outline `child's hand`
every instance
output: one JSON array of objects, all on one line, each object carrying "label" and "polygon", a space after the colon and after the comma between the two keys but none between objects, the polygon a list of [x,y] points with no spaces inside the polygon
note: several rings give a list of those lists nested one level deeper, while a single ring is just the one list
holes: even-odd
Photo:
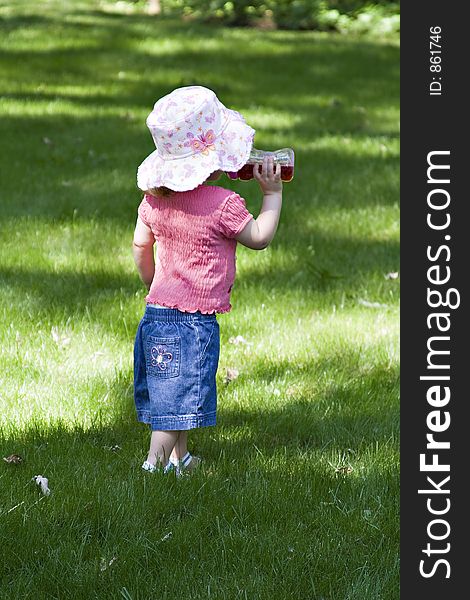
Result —
[{"label": "child's hand", "polygon": [[269,193],[277,193],[282,191],[281,169],[281,165],[277,164],[276,167],[276,171],[274,171],[274,161],[273,156],[265,156],[262,165],[262,173],[259,172],[260,164],[255,164],[253,170],[253,174],[264,194]]}]

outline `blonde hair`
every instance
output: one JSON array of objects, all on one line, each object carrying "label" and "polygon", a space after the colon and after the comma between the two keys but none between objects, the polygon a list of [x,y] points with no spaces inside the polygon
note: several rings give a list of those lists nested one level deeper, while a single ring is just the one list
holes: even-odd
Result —
[{"label": "blonde hair", "polygon": [[145,192],[155,197],[158,197],[167,198],[171,196],[175,193],[174,191],[164,186],[160,186],[162,187],[152,188],[150,189]]},{"label": "blonde hair", "polygon": [[[160,187],[148,189],[145,193],[151,195],[155,197],[168,198],[172,196],[176,192],[165,186],[160,186]],[[221,170],[216,170],[211,173],[205,181],[211,181],[211,176],[215,173],[219,173],[218,177],[215,179],[219,178],[222,173]]]}]

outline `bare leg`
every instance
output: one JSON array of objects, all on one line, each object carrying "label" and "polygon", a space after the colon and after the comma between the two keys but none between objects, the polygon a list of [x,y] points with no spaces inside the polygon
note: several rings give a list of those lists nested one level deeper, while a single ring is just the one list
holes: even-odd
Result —
[{"label": "bare leg", "polygon": [[176,460],[180,460],[187,452],[187,447],[188,431],[184,430],[179,432],[178,431],[179,435],[171,454],[171,458]]},{"label": "bare leg", "polygon": [[180,433],[179,431],[152,431],[150,447],[147,460],[150,463],[154,465],[159,462],[164,466],[168,463],[169,457],[172,450],[174,448]]}]

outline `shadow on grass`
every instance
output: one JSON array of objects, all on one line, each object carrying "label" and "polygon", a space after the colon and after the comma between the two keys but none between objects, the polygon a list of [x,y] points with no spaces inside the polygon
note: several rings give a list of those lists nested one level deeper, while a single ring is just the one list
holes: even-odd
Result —
[{"label": "shadow on grass", "polygon": [[[228,384],[222,383],[220,369],[218,375],[218,423],[216,428],[205,428],[193,431],[194,437],[203,444],[208,461],[215,461],[221,451],[245,461],[254,453],[253,446],[267,456],[274,454],[281,448],[293,456],[299,453],[324,450],[342,452],[348,449],[356,453],[390,442],[397,443],[399,424],[399,371],[397,366],[374,365],[367,369],[359,365],[360,357],[351,352],[346,355],[339,353],[299,365],[286,360],[255,365],[238,379]],[[92,445],[112,447],[134,437],[131,448],[148,436],[148,426],[137,423],[133,399],[132,372],[121,372],[110,385],[107,408],[94,411],[88,429],[77,422],[72,429],[58,422],[46,427],[34,422],[23,432],[4,437],[3,443],[11,448],[20,442],[25,448],[46,442],[51,438],[65,443],[67,438],[78,435]],[[260,388],[271,383],[282,388],[281,394],[274,394],[268,389],[260,393]],[[258,401],[249,407],[244,395],[250,396],[250,384]],[[288,381],[291,385],[281,385],[278,381]],[[102,379],[97,384],[102,394]],[[238,398],[234,404],[233,393]],[[207,439],[217,440],[215,444]]]},{"label": "shadow on grass", "polygon": [[[218,428],[199,431],[190,437],[190,447],[205,457],[203,469],[189,480],[182,482],[143,473],[140,467],[148,449],[149,431],[132,420],[129,394],[118,386],[114,393],[124,402],[122,418],[109,425],[96,425],[89,429],[37,425],[18,435],[0,435],[0,451],[5,456],[14,452],[24,457],[23,465],[3,465],[2,503],[9,512],[2,515],[3,545],[9,556],[21,555],[22,561],[4,561],[0,570],[4,590],[34,581],[36,593],[49,597],[63,597],[80,582],[84,597],[117,598],[120,584],[133,591],[146,590],[139,598],[166,592],[173,586],[155,566],[172,556],[172,564],[184,567],[185,579],[190,578],[193,588],[186,596],[179,585],[174,597],[206,598],[205,573],[219,573],[218,589],[235,591],[227,574],[236,576],[236,585],[253,586],[251,597],[261,598],[260,589],[272,588],[272,598],[310,597],[312,585],[335,598],[345,598],[357,579],[352,574],[367,567],[377,590],[359,595],[362,599],[395,598],[398,575],[396,560],[398,541],[398,469],[387,445],[395,416],[386,410],[379,419],[365,421],[363,415],[307,418],[305,407],[295,401],[284,409],[282,423],[277,410],[265,411],[264,415],[220,409]],[[52,495],[37,507],[42,498],[30,480],[37,473],[48,477]],[[286,563],[287,547],[300,552],[303,560],[290,562],[288,572],[273,571],[273,565]],[[103,574],[103,558],[118,558],[110,579]],[[221,558],[214,560],[208,546]],[[60,553],[60,579],[56,570]],[[317,429],[317,439],[308,426]]]},{"label": "shadow on grass", "polygon": [[[255,265],[236,276],[237,289],[256,291],[266,294],[274,292],[280,296],[294,288],[309,293],[342,292],[351,298],[357,294],[358,282],[364,282],[369,275],[377,274],[381,275],[396,270],[399,256],[399,242],[364,239],[352,239],[338,235],[326,236],[300,223],[294,239],[278,236],[274,244],[277,250],[289,253],[289,261],[283,261],[281,265]],[[119,297],[128,299],[143,290],[137,274],[131,276],[123,272],[115,272],[88,270],[72,271],[62,268],[57,272],[32,267],[14,266],[10,267],[0,266],[0,281],[3,287],[12,290],[15,296],[21,298],[34,296],[34,311],[36,315],[53,315],[58,311],[62,313],[64,308],[72,315],[87,312],[100,318],[108,305]],[[307,249],[313,242],[319,250],[315,254]]]},{"label": "shadow on grass", "polygon": [[[23,597],[33,583],[36,596],[68,598],[73,589],[78,597],[116,598],[124,588],[135,598],[159,597],[204,598],[217,573],[217,588],[236,598],[241,585],[254,598],[324,597],[337,598],[360,597],[366,600],[397,597],[398,500],[397,433],[398,424],[397,369],[378,364],[366,370],[361,356],[347,351],[300,364],[280,359],[254,365],[226,387],[219,382],[218,426],[191,432],[190,449],[204,456],[204,468],[187,481],[154,477],[140,470],[149,445],[149,428],[136,422],[130,372],[123,372],[110,382],[107,408],[90,415],[91,425],[31,422],[24,431],[0,431],[1,455],[19,454],[25,461],[20,465],[1,464],[2,545],[7,557],[0,568],[2,587],[10,597]],[[76,310],[86,301],[97,302],[96,290],[105,295],[119,289],[131,292],[131,279],[108,275],[66,274],[64,280],[27,270],[20,273],[3,272],[19,294],[34,289],[45,311],[55,304],[63,286],[77,294]],[[157,570],[156,565],[165,565],[170,554],[174,567],[183,569],[189,590],[185,593],[169,569]],[[48,478],[52,494],[48,498],[41,496],[30,479],[38,473]],[[375,590],[350,596],[351,587],[360,585],[365,571]],[[281,397],[259,392],[263,385],[272,383],[283,388]],[[250,395],[250,385],[258,402],[247,399],[243,407],[237,407],[238,400]],[[103,393],[101,377],[96,392],[92,397]]]},{"label": "shadow on grass", "polygon": [[86,314],[92,319],[101,320],[111,302],[117,302],[116,297],[121,296],[128,301],[137,291],[141,291],[142,287],[137,275],[132,277],[122,274],[114,274],[106,271],[94,272],[66,272],[62,270],[58,273],[16,267],[9,269],[0,268],[0,281],[2,285],[13,290],[15,294],[23,298],[34,297],[34,311],[30,314],[37,319],[58,314],[64,315],[64,309],[68,316]]},{"label": "shadow on grass", "polygon": [[[66,180],[76,175],[103,171],[103,179],[111,184],[113,168],[129,174],[129,181],[134,181],[136,165],[153,149],[143,121],[133,122],[136,110],[148,112],[157,98],[182,85],[200,84],[212,87],[225,103],[243,111],[248,109],[262,119],[265,112],[275,114],[258,132],[261,143],[292,145],[308,143],[323,135],[382,137],[396,137],[387,121],[383,123],[380,111],[398,105],[398,48],[363,41],[276,32],[271,33],[210,27],[167,19],[153,19],[138,15],[112,15],[93,10],[79,11],[71,15],[97,18],[97,22],[85,23],[38,16],[7,17],[2,24],[6,29],[34,25],[46,35],[49,29],[60,26],[64,35],[77,36],[77,46],[27,50],[3,49],[3,65],[12,87],[4,92],[5,99],[32,106],[63,101],[72,103],[71,114],[49,117],[44,114],[13,116],[2,127],[2,134],[11,140],[11,157],[22,156],[34,172],[49,164]],[[350,157],[339,152],[321,151],[321,163],[334,162],[335,177],[343,178],[346,192],[351,174],[359,181],[387,165],[396,166],[396,157]],[[91,117],[73,116],[73,106],[94,111],[115,107],[123,112],[120,117],[101,114]],[[87,160],[86,154],[90,148],[108,153],[108,158]],[[306,152],[298,164],[315,164],[319,154]],[[47,215],[60,215],[60,209],[46,201],[42,208]],[[314,187],[315,179],[304,168],[302,174],[305,188]],[[44,148],[41,137],[52,137],[57,147]],[[86,206],[100,204],[85,196],[78,199]],[[31,88],[30,92],[14,88],[24,80]],[[204,39],[200,50],[193,43],[190,53],[185,45]],[[169,47],[150,44],[159,36]],[[55,93],[41,89],[50,84],[57,88]],[[251,36],[253,44],[246,44],[246,36]],[[15,209],[12,201],[13,214],[24,214]],[[266,68],[275,61],[275,69]],[[102,88],[103,93],[96,93],[96,87]],[[83,144],[75,142],[81,136]]]},{"label": "shadow on grass", "polygon": [[[0,213],[3,218],[22,217],[70,220],[76,209],[81,217],[93,217],[99,220],[132,224],[142,195],[136,186],[137,166],[154,148],[143,123],[129,120],[129,114],[123,109],[122,114],[91,117],[65,115],[60,118],[40,116],[11,117],[0,126],[0,132],[10,143],[11,158],[2,165],[4,183]],[[332,135],[345,136],[346,141],[330,142],[336,147],[304,149],[297,152],[295,179],[284,186],[285,204],[280,223],[295,222],[301,232],[307,218],[315,216],[315,209],[324,208],[355,210],[364,208],[395,207],[399,200],[398,177],[400,160],[392,153],[380,154],[384,134],[361,132],[351,133],[351,121],[347,118],[343,128],[338,124],[329,131]],[[233,181],[224,176],[216,183],[239,193],[247,199],[247,207],[256,217],[259,213],[262,198],[258,186],[252,182]],[[284,132],[269,127],[259,133],[271,140],[270,146],[295,145],[296,140],[305,140],[305,128],[301,123]],[[27,194],[17,192],[19,184],[26,164],[31,178]],[[354,152],[349,147],[348,138],[364,144]],[[316,130],[310,139],[317,141],[328,134]]]}]

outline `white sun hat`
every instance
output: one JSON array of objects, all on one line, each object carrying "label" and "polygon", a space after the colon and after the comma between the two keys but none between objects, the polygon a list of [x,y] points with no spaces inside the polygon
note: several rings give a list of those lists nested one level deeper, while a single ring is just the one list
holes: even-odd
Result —
[{"label": "white sun hat", "polygon": [[137,174],[137,185],[143,191],[163,186],[175,191],[184,191],[191,190],[203,183],[211,173],[217,170],[236,171],[248,161],[255,132],[238,112],[228,109],[220,102],[213,90],[200,86],[190,86],[177,89],[157,101],[146,122],[155,144],[156,148],[139,166]]}]

